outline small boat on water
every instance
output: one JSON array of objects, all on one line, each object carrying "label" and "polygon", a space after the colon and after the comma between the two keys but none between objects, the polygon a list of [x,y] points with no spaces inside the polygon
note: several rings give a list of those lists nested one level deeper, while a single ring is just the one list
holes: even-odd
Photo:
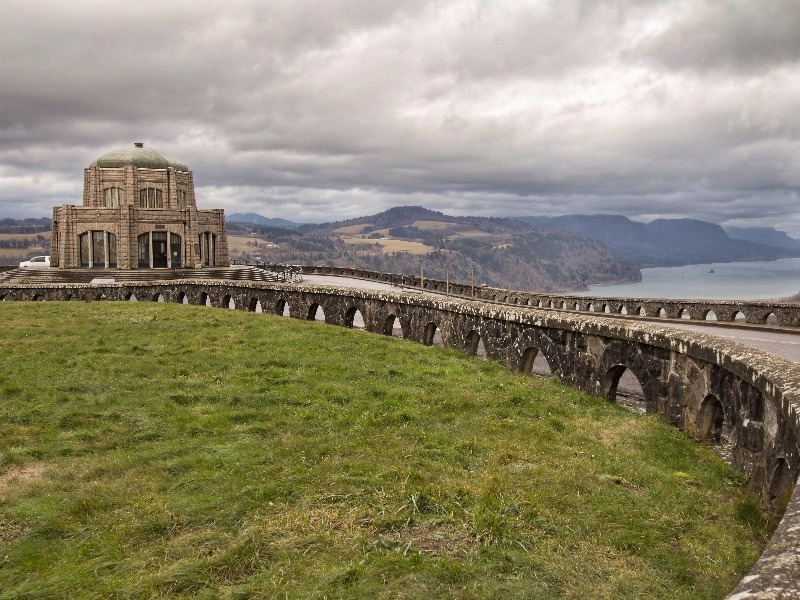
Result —
[{"label": "small boat on water", "polygon": [[708,273],[712,274],[716,272],[715,271],[712,267],[712,269],[710,269]]}]

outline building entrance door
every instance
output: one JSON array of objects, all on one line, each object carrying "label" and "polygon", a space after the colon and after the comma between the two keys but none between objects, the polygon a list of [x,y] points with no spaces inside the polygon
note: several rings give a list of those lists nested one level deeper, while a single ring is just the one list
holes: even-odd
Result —
[{"label": "building entrance door", "polygon": [[152,260],[153,268],[167,268],[168,264],[167,232],[161,231],[159,232],[154,232],[151,234],[152,244]]}]

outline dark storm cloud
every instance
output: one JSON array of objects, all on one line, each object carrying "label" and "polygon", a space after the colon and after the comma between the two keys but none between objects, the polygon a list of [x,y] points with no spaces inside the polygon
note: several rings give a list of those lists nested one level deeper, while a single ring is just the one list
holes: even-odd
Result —
[{"label": "dark storm cloud", "polygon": [[182,160],[194,170],[201,205],[305,221],[331,220],[375,212],[398,204],[417,204],[455,214],[507,215],[618,212],[632,217],[691,216],[731,224],[779,225],[800,236],[800,110],[800,4],[794,1],[490,1],[468,0],[402,2],[228,1],[223,12],[214,2],[75,1],[67,3],[6,0],[0,7],[0,198],[0,216],[47,214],[53,204],[80,203],[83,168],[103,153],[138,140]]}]

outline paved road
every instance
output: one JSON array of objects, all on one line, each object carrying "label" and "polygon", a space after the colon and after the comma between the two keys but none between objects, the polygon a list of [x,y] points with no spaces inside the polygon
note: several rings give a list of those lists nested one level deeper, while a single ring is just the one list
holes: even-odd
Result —
[{"label": "paved road", "polygon": [[[657,320],[659,324],[666,326],[697,331],[734,340],[796,362],[800,362],[800,330],[796,333],[788,332],[771,332],[744,327],[738,328],[731,326],[722,327],[713,325],[705,325],[698,322],[693,323]],[[334,276],[314,275],[304,275],[304,283],[315,285],[330,285],[363,289],[368,289],[398,291],[397,287],[378,282]],[[597,316],[611,317],[615,315],[601,314]]]},{"label": "paved road", "polygon": [[384,290],[397,291],[400,289],[389,284],[367,280],[337,276],[303,274],[303,279],[302,283],[313,285],[324,285],[346,287],[358,289]]},{"label": "paved road", "polygon": [[676,323],[670,322],[664,324],[676,328],[692,330],[731,339],[750,346],[769,352],[796,362],[800,362],[800,331],[796,333],[772,332],[742,328],[722,328],[697,324]]}]

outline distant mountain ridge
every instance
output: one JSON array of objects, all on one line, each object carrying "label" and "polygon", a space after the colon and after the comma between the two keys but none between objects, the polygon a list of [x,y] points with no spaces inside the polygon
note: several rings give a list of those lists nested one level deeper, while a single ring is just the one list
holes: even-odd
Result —
[{"label": "distant mountain ridge", "polygon": [[640,267],[671,266],[720,262],[763,260],[800,256],[800,242],[779,231],[767,228],[731,228],[734,235],[729,235],[720,225],[693,219],[658,219],[648,223],[638,223],[619,215],[568,215],[557,217],[519,217],[519,220],[535,226],[579,233],[598,239],[607,245],[614,255],[625,261]]},{"label": "distant mountain ridge", "polygon": [[[457,217],[415,206],[401,206],[376,214],[338,222],[302,226],[292,231],[262,229],[253,223],[247,231],[240,222],[229,229],[247,237],[240,258],[257,255],[263,261],[296,264],[321,264],[352,267],[412,275],[423,269],[427,277],[444,280],[449,275],[452,281],[470,281],[474,270],[477,282],[493,286],[554,291],[585,289],[589,284],[639,280],[641,275],[638,269],[617,259],[602,242],[576,233],[536,228],[517,220],[505,218]],[[254,236],[265,242],[254,245]]]},{"label": "distant mountain ridge", "polygon": [[287,229],[296,229],[303,224],[279,218],[268,218],[256,213],[235,213],[226,216],[226,221],[233,222],[249,223],[271,227],[275,227]]},{"label": "distant mountain ridge", "polygon": [[800,252],[800,241],[791,237],[785,232],[776,229],[771,227],[724,227],[725,231],[731,238],[750,241],[786,249]]},{"label": "distant mountain ridge", "polygon": [[[555,217],[534,216],[511,218],[457,217],[417,206],[398,206],[376,214],[331,223],[303,224],[281,219],[268,218],[256,213],[234,213],[227,217],[228,221],[294,230],[303,233],[329,235],[336,229],[361,227],[360,232],[365,235],[381,230],[392,230],[392,236],[437,245],[445,238],[471,228],[483,235],[500,235],[523,234],[530,227],[578,234],[602,242],[615,258],[637,267],[674,266],[706,263],[763,260],[800,256],[800,241],[775,228],[757,227],[722,227],[714,223],[693,219],[657,219],[648,223],[637,222],[620,215],[567,215]],[[418,222],[427,223],[422,229],[413,225]]]}]

